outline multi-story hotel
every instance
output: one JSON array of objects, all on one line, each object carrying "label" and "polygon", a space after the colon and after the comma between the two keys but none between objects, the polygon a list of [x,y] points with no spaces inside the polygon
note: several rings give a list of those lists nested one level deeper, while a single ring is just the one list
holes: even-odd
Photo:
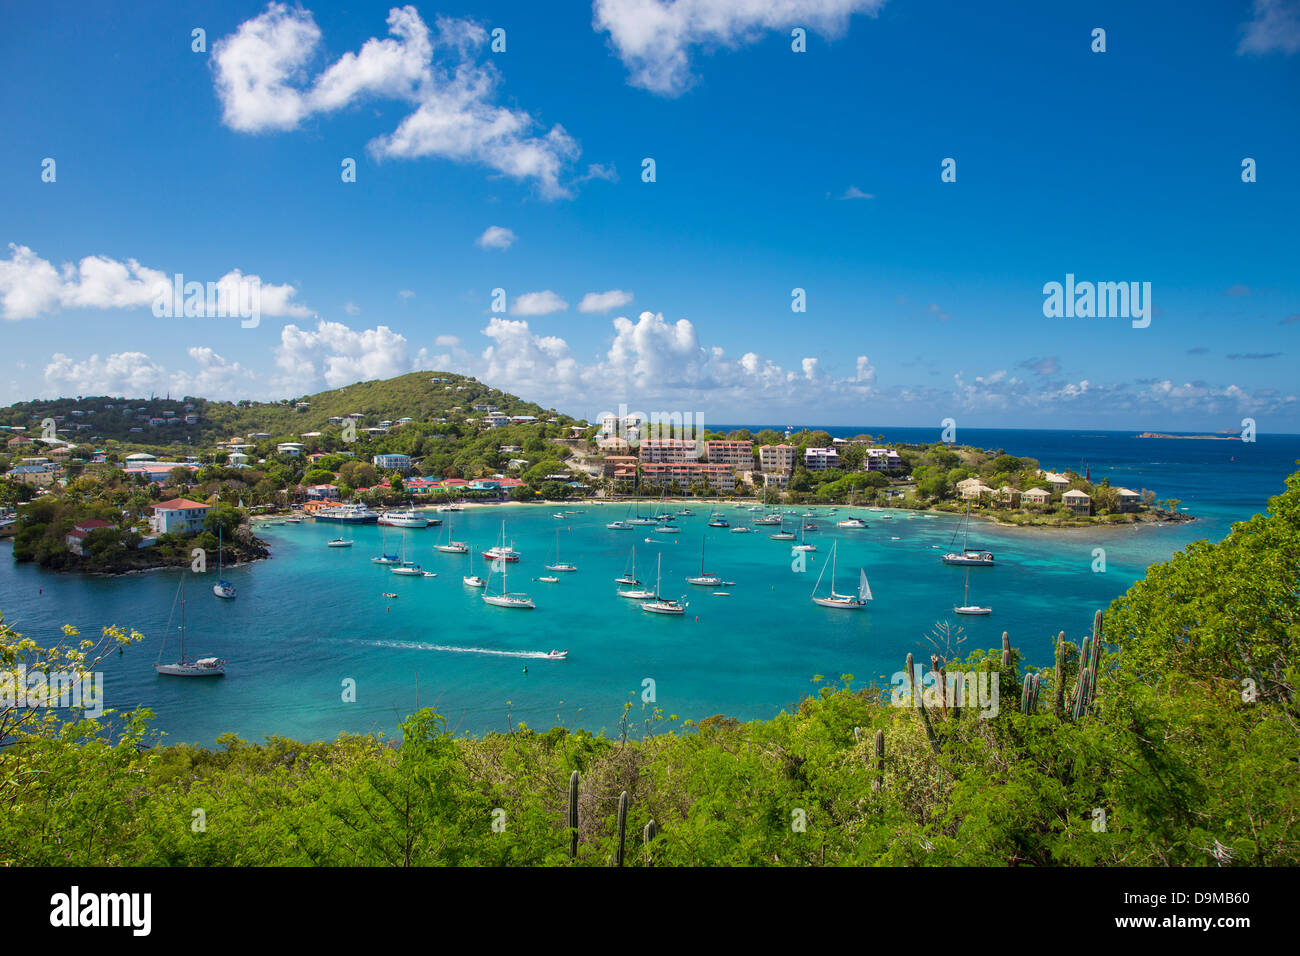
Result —
[{"label": "multi-story hotel", "polygon": [[761,470],[766,473],[776,473],[789,474],[794,469],[796,449],[793,445],[784,444],[761,446],[759,450]]},{"label": "multi-story hotel", "polygon": [[864,471],[883,471],[903,468],[904,464],[902,459],[894,449],[884,448],[866,448],[864,456]]},{"label": "multi-story hotel", "polygon": [[697,441],[690,439],[668,439],[648,439],[641,441],[639,447],[642,462],[677,464],[698,461]]},{"label": "multi-story hotel", "polygon": [[735,476],[731,466],[724,464],[693,462],[643,462],[641,466],[643,482],[663,486],[675,486],[685,489],[697,481],[702,481],[707,485],[718,490],[729,491],[735,489]]},{"label": "multi-story hotel", "polygon": [[733,468],[749,471],[753,469],[753,442],[745,440],[709,440],[704,443],[705,456],[708,462],[718,464],[724,464]]},{"label": "multi-story hotel", "polygon": [[838,452],[833,448],[810,447],[805,450],[805,467],[810,471],[820,471],[839,467],[840,463]]}]

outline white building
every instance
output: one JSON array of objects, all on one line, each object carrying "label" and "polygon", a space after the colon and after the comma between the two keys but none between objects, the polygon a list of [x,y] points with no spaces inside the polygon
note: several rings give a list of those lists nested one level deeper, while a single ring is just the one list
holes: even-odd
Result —
[{"label": "white building", "polygon": [[202,530],[204,521],[211,509],[209,505],[182,498],[177,498],[155,505],[150,523],[151,529],[155,534],[176,533],[196,533]]},{"label": "white building", "polygon": [[402,454],[381,454],[373,456],[372,464],[377,468],[389,471],[397,471],[404,475],[410,472],[411,466],[411,460],[409,456]]},{"label": "white building", "polygon": [[820,471],[840,467],[840,462],[838,451],[834,448],[809,447],[805,451],[805,467],[810,471]]}]

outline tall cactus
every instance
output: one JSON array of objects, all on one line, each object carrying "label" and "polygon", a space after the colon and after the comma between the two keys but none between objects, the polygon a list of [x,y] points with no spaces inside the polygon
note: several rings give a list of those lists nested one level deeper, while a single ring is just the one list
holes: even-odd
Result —
[{"label": "tall cactus", "polygon": [[568,826],[570,830],[570,839],[569,854],[571,859],[576,859],[579,839],[578,799],[579,793],[579,773],[575,769],[571,774],[569,784],[568,807]]},{"label": "tall cactus", "polygon": [[907,670],[913,705],[918,711],[931,747],[935,754],[940,753],[940,748],[933,729],[929,714],[925,707],[923,697],[923,689],[919,686],[915,669],[913,653],[908,653],[906,660]]},{"label": "tall cactus", "polygon": [[617,822],[618,840],[614,863],[615,866],[621,867],[623,864],[625,848],[626,821],[629,798],[626,789],[620,795],[617,814]]},{"label": "tall cactus", "polygon": [[652,818],[643,829],[643,844],[645,848],[645,866],[653,866],[653,857],[650,851],[650,845],[657,835],[658,829],[656,822]]},{"label": "tall cactus", "polygon": [[1031,714],[1032,698],[1035,676],[1030,674],[1025,674],[1023,679],[1020,706],[1021,713],[1026,715]]},{"label": "tall cactus", "polygon": [[1002,635],[1002,643],[1001,666],[1004,668],[1009,668],[1012,662],[1011,653],[1011,647],[1008,632],[1004,631]]},{"label": "tall cactus", "polygon": [[1066,647],[1065,632],[1061,631],[1056,641],[1055,658],[1054,697],[1053,711],[1057,718],[1064,718],[1065,645]]},{"label": "tall cactus", "polygon": [[1080,653],[1075,687],[1071,707],[1071,717],[1076,721],[1081,719],[1086,709],[1087,704],[1090,669],[1090,655],[1092,651],[1091,638],[1085,638]]},{"label": "tall cactus", "polygon": [[876,730],[874,745],[876,760],[876,768],[875,791],[878,793],[883,791],[884,783],[885,755],[885,738],[883,730]]},{"label": "tall cactus", "polygon": [[1089,698],[1086,705],[1090,707],[1096,697],[1098,683],[1098,672],[1102,649],[1103,611],[1099,609],[1095,612],[1092,636],[1092,657],[1090,663]]}]

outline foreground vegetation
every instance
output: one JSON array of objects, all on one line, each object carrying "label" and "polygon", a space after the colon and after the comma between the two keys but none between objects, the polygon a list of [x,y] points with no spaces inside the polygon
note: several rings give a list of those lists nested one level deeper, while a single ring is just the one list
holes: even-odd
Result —
[{"label": "foreground vegetation", "polygon": [[[1147,574],[1098,618],[1101,641],[1058,638],[1055,667],[1025,670],[1011,647],[965,654],[949,632],[924,650],[935,670],[987,672],[1000,687],[1000,711],[989,718],[931,690],[921,707],[891,705],[892,688],[854,688],[847,676],[772,720],[744,722],[717,716],[688,727],[652,708],[629,712],[630,731],[615,739],[559,728],[457,738],[427,709],[407,718],[401,742],[350,735],[310,745],[272,738],[261,746],[226,737],[218,750],[154,745],[144,713],[60,725],[54,711],[0,711],[0,863],[145,865],[686,864],[763,865],[1295,865],[1300,862],[1299,658],[1300,478],[1296,473],[1265,514],[1240,524],[1221,543],[1198,542]],[[45,650],[7,630],[0,634],[0,665],[92,666],[95,656],[139,637],[108,630],[100,643]]]}]

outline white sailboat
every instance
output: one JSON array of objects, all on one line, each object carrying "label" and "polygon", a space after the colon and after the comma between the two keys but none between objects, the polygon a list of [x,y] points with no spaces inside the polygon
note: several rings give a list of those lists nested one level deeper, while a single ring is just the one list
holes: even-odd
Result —
[{"label": "white sailboat", "polygon": [[[487,583],[485,579],[475,574],[471,574],[462,577],[464,584],[469,587],[476,588],[485,588]],[[471,572],[473,567],[473,557],[471,554]]]},{"label": "white sailboat", "polygon": [[372,563],[383,565],[397,565],[401,563],[401,558],[397,555],[388,553],[386,549],[386,533],[382,536],[381,551],[381,555],[371,558]]},{"label": "white sailboat", "polygon": [[635,577],[635,546],[632,547],[630,559],[630,571],[626,569],[623,575],[615,579],[615,584],[624,584],[632,586],[641,584],[641,581]]},{"label": "white sailboat", "polygon": [[965,580],[965,586],[962,606],[954,606],[954,612],[958,614],[967,615],[987,615],[991,614],[992,608],[969,604],[969,566],[966,571]]},{"label": "white sailboat", "polygon": [[413,562],[407,561],[405,557],[406,547],[406,541],[404,536],[403,541],[401,555],[401,561],[399,565],[390,568],[391,573],[399,575],[410,576],[423,576],[424,574],[419,564]]},{"label": "white sailboat", "polygon": [[[490,588],[485,590],[481,597],[484,602],[493,606],[517,609],[535,609],[535,604],[528,595],[519,593],[511,594],[508,589],[507,570],[509,560],[503,557],[493,560],[489,577],[490,582],[491,571],[499,570],[501,574],[501,591],[497,594],[490,593]],[[497,550],[499,555],[506,551],[505,544],[505,525],[502,521],[501,546]]]},{"label": "white sailboat", "polygon": [[700,586],[719,586],[723,583],[721,577],[715,574],[710,573],[706,574],[704,568],[704,537],[702,534],[700,568],[700,572],[698,576],[692,576],[685,579],[688,584]]},{"label": "white sailboat", "polygon": [[559,530],[556,531],[556,558],[555,563],[545,565],[546,570],[554,572],[575,572],[578,570],[576,566],[570,563],[560,562],[559,545]]},{"label": "white sailboat", "polygon": [[447,536],[447,543],[442,543],[442,534],[440,531],[439,540],[434,549],[443,553],[464,554],[469,552],[469,546],[467,542],[452,540],[452,524],[450,518],[444,529]]},{"label": "white sailboat", "polygon": [[659,556],[655,595],[655,599],[640,606],[643,611],[664,615],[682,615],[688,605],[680,601],[660,598],[662,555]]},{"label": "white sailboat", "polygon": [[[200,658],[192,661],[186,660],[185,647],[185,635],[186,631],[184,586],[186,572],[182,572],[178,592],[181,616],[180,631],[180,660],[170,664],[161,664],[166,642],[166,630],[160,650],[158,658],[154,665],[156,673],[163,676],[198,677],[215,677],[224,676],[224,661],[214,657]],[[170,631],[171,617],[166,628]]]},{"label": "white sailboat", "polygon": [[800,525],[799,544],[792,547],[792,551],[813,552],[817,551],[817,546],[813,544],[809,544],[805,542],[804,535],[805,531],[809,530],[807,521]]},{"label": "white sailboat", "polygon": [[[969,549],[967,540],[968,536],[970,517],[970,505],[968,504],[966,515],[962,526],[963,532],[963,548],[961,552],[949,552],[944,554],[941,559],[943,563],[953,565],[980,566],[994,566],[994,555],[991,551]],[[956,532],[954,531],[953,540],[955,540]]]},{"label": "white sailboat", "polygon": [[219,524],[218,572],[218,581],[213,586],[213,594],[219,598],[232,599],[236,596],[236,590],[233,584],[223,579],[222,574],[223,530]]},{"label": "white sailboat", "polygon": [[811,597],[812,601],[820,606],[843,609],[862,610],[868,602],[874,599],[864,569],[860,569],[860,581],[857,595],[841,594],[834,591],[838,541],[832,546],[830,592],[828,596],[818,597],[817,592],[826,569],[824,564]]}]

